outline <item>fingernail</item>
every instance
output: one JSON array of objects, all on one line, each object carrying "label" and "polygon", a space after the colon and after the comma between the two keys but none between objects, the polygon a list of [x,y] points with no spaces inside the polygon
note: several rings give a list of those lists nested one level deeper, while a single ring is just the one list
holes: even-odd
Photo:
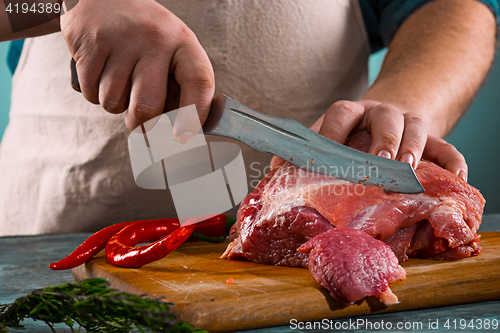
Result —
[{"label": "fingernail", "polygon": [[377,156],[383,157],[389,159],[391,159],[391,153],[389,151],[385,150],[380,150],[377,154]]},{"label": "fingernail", "polygon": [[464,169],[460,169],[460,171],[458,173],[458,177],[460,177],[462,179],[467,182],[467,173]]},{"label": "fingernail", "polygon": [[182,144],[186,144],[193,138],[195,134],[192,132],[182,132],[174,138],[177,142]]},{"label": "fingernail", "polygon": [[413,167],[414,158],[412,154],[408,153],[405,153],[401,156],[400,161],[403,162],[408,163]]}]

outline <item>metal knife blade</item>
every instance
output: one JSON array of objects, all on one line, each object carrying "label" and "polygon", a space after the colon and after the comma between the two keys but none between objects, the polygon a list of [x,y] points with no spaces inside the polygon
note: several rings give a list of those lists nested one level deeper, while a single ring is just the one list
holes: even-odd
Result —
[{"label": "metal knife blade", "polygon": [[425,192],[409,164],[380,157],[353,149],[322,136],[293,120],[275,117],[259,113],[240,104],[225,95],[220,95],[213,100],[208,118],[203,127],[204,134],[232,138],[260,151],[274,154],[295,165],[316,172],[328,175],[355,183],[378,186],[389,192],[415,194]]}]

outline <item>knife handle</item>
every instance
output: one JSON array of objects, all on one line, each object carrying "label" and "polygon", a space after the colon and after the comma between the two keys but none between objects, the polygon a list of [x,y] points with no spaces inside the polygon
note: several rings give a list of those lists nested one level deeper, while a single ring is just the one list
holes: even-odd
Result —
[{"label": "knife handle", "polygon": [[[175,110],[179,108],[180,98],[180,86],[177,82],[173,73],[168,75],[167,91],[167,95],[165,107],[163,113],[170,111]],[[76,61],[72,58],[70,63],[71,71],[71,85],[74,90],[81,93],[81,89],[79,81],[78,76],[76,65]]]}]

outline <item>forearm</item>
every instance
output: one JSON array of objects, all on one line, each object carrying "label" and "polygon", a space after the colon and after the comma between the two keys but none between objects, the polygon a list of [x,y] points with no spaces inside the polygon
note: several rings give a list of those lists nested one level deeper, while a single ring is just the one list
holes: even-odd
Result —
[{"label": "forearm", "polygon": [[[62,7],[62,0],[30,0],[8,1],[0,0],[0,42],[5,41],[38,36],[60,31],[60,23],[59,14]],[[46,13],[50,10],[50,13]]]},{"label": "forearm", "polygon": [[496,26],[494,14],[483,4],[473,0],[437,0],[422,7],[404,22],[394,37],[378,77],[364,98],[394,105],[404,112],[410,112],[423,120],[429,134],[442,137],[450,131],[471,102],[488,71],[494,56]]}]

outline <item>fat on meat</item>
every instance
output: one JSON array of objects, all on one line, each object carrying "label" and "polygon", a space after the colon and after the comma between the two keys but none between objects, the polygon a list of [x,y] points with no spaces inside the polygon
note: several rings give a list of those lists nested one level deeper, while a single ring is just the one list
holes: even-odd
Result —
[{"label": "fat on meat", "polygon": [[[400,262],[410,257],[416,257],[445,260],[454,260],[482,253],[477,232],[480,224],[485,201],[479,191],[455,175],[428,161],[421,161],[415,172],[425,190],[421,195],[389,193],[378,187],[355,184],[336,178],[312,172],[287,163],[270,171],[241,204],[237,216],[237,223],[232,231],[232,241],[222,256],[223,258],[249,260],[259,263],[309,268],[314,277],[321,277],[322,285],[332,292],[335,285],[316,264],[311,267],[311,261],[306,252],[297,250],[303,243],[311,242],[321,249],[323,244],[332,244],[323,240],[313,241],[315,237],[330,235],[338,228],[342,234],[349,229],[355,229],[364,233],[376,242],[375,248],[382,248],[380,244],[386,245]],[[365,133],[350,140],[350,146],[364,151],[370,145]],[[390,288],[381,292],[374,289],[364,295],[376,295],[390,304]],[[337,299],[350,300],[348,292],[343,288]],[[349,276],[346,271],[327,273],[333,276]],[[367,270],[366,275],[375,277],[376,273]],[[335,259],[322,256],[321,262]],[[388,280],[398,279],[398,273]]]}]

